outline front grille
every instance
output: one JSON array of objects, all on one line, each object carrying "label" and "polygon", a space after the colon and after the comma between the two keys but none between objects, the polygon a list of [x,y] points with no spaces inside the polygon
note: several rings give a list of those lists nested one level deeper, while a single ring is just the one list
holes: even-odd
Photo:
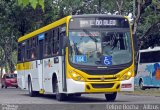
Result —
[{"label": "front grille", "polygon": [[108,83],[110,84],[106,83],[108,84],[92,84],[92,87],[95,88],[112,88],[114,84],[115,83]]},{"label": "front grille", "polygon": [[93,75],[112,75],[116,74],[124,69],[103,69],[105,70],[97,69],[88,70],[86,69],[82,69],[80,70],[86,73],[86,74]]},{"label": "front grille", "polygon": [[[116,78],[117,77],[113,77],[109,78],[104,78],[103,80],[115,80]],[[101,80],[103,79],[101,78],[88,78],[88,80]]]}]

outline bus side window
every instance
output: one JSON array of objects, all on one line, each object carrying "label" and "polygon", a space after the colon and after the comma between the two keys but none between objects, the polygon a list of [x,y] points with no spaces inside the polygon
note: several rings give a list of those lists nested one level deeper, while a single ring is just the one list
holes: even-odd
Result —
[{"label": "bus side window", "polygon": [[44,45],[45,47],[44,50],[45,48],[44,53],[45,58],[46,57],[51,55],[51,38],[50,31],[46,33],[45,34],[45,45]]},{"label": "bus side window", "polygon": [[26,51],[25,53],[26,47],[25,48],[26,44],[26,41],[22,42],[21,53],[22,51],[22,57],[21,55],[23,63],[25,60],[25,58],[26,54],[25,56]]},{"label": "bus side window", "polygon": [[21,43],[19,43],[18,46],[18,62],[21,62],[22,60],[22,52]]},{"label": "bus side window", "polygon": [[151,53],[149,52],[141,52],[140,57],[140,63],[152,63],[153,58]]},{"label": "bus side window", "polygon": [[36,50],[37,46],[37,44],[36,40],[37,42],[36,37],[34,37],[33,39],[32,37],[32,41],[31,54],[31,59],[36,59],[37,57],[37,48]]},{"label": "bus side window", "polygon": [[57,55],[59,52],[59,28],[57,28],[52,31],[53,32],[52,35],[53,36],[52,39],[52,48],[53,50],[52,51],[53,55]]},{"label": "bus side window", "polygon": [[31,56],[31,39],[29,39],[27,40],[26,51],[26,60],[30,60]]},{"label": "bus side window", "polygon": [[140,59],[139,60],[140,64],[145,63],[145,53],[140,53]]}]

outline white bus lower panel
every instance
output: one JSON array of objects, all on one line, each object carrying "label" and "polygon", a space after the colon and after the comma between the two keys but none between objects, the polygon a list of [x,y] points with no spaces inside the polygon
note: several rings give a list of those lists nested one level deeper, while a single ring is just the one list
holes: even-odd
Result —
[{"label": "white bus lower panel", "polygon": [[74,81],[73,79],[67,79],[67,93],[81,93],[85,92],[85,82]]},{"label": "white bus lower panel", "polygon": [[120,91],[134,91],[134,77],[132,77],[128,80],[120,81]]}]

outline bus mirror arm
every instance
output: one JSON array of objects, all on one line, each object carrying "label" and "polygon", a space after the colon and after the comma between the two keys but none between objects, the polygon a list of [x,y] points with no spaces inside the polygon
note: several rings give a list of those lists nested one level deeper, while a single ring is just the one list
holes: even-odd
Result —
[{"label": "bus mirror arm", "polygon": [[63,49],[65,49],[68,45],[69,41],[68,37],[65,36],[63,40]]},{"label": "bus mirror arm", "polygon": [[62,50],[62,55],[63,55],[67,54],[65,53],[65,49],[68,45],[69,41],[68,37],[65,36],[63,39]]}]

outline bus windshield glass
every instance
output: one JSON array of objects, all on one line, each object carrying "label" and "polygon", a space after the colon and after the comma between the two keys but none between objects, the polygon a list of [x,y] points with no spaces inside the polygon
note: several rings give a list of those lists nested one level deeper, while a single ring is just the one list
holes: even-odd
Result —
[{"label": "bus windshield glass", "polygon": [[127,31],[121,30],[117,31],[105,30],[104,29],[100,31],[101,30],[92,30],[84,29],[82,30],[70,30],[69,33],[69,59],[71,63],[86,66],[114,66],[124,64],[126,64],[132,61],[132,52],[131,39],[129,30]]}]

